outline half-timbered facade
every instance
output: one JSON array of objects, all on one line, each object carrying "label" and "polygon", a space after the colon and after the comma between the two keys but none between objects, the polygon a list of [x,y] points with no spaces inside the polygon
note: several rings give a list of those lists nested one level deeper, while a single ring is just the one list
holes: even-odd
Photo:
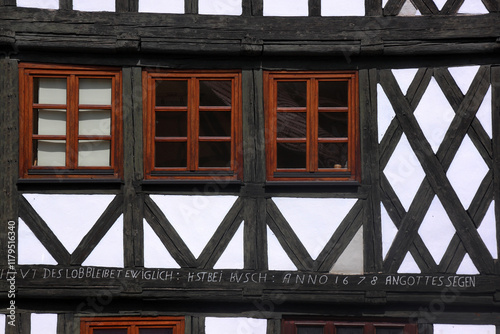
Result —
[{"label": "half-timbered facade", "polygon": [[293,0],[186,0],[166,1],[0,0],[0,334],[220,333],[286,334],[351,333],[500,333],[500,6],[497,0],[367,0],[361,1]]}]

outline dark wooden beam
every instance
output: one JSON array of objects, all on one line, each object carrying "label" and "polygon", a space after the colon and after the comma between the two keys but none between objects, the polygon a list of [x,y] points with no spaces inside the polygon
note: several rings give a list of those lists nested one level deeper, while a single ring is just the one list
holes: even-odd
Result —
[{"label": "dark wooden beam", "polygon": [[309,16],[312,17],[317,17],[321,16],[321,0],[308,0],[308,4]]},{"label": "dark wooden beam", "polygon": [[371,191],[365,206],[365,217],[363,225],[364,253],[364,266],[365,272],[373,273],[382,271],[382,243],[381,220],[381,211],[380,206],[381,200],[379,182],[379,153],[377,121],[377,72],[374,68],[373,70],[361,70],[359,73],[359,86],[360,102],[359,111],[361,135],[361,161],[363,161],[361,174],[363,179],[361,183],[371,185]]},{"label": "dark wooden beam", "polygon": [[59,0],[59,9],[62,10],[73,10],[73,0]]},{"label": "dark wooden beam", "polygon": [[[493,169],[494,179],[493,183],[495,206],[495,219],[497,223],[496,225],[497,245],[498,254],[497,258],[500,258],[500,176],[500,103],[500,66],[493,66],[491,69],[492,101],[492,137],[494,166]],[[500,261],[497,261],[496,273],[500,275]]]},{"label": "dark wooden beam", "polygon": [[142,73],[141,68],[135,67],[125,67],[123,71],[123,126],[125,135],[123,148],[124,156],[124,184],[123,188],[124,198],[124,251],[125,267],[134,266],[144,266],[144,239],[143,222],[144,212],[143,208],[144,200],[144,195],[138,191],[138,185],[143,178],[142,121]]},{"label": "dark wooden beam", "polygon": [[185,0],[185,13],[188,14],[198,14],[199,10],[199,4],[198,0]]},{"label": "dark wooden beam", "polygon": [[263,14],[263,0],[243,0],[242,3],[242,15],[245,16],[262,16]]},{"label": "dark wooden beam", "polygon": [[[18,177],[18,160],[19,138],[18,134],[19,124],[18,112],[19,108],[18,90],[19,84],[17,61],[8,59],[0,59],[0,104],[2,107],[2,112],[0,112],[0,133],[2,136],[0,143],[0,179],[0,244],[7,245],[8,237],[8,226],[14,226],[17,233],[18,210],[16,181]],[[5,265],[8,263],[7,258],[7,252],[8,248],[5,246],[0,249],[0,265]]]},{"label": "dark wooden beam", "polygon": [[368,16],[382,16],[383,12],[382,4],[382,0],[365,0],[365,15]]},{"label": "dark wooden beam", "polygon": [[3,6],[16,6],[16,0],[0,0],[0,7]]},{"label": "dark wooden beam", "polygon": [[139,0],[115,0],[115,8],[116,12],[138,12],[138,6]]}]

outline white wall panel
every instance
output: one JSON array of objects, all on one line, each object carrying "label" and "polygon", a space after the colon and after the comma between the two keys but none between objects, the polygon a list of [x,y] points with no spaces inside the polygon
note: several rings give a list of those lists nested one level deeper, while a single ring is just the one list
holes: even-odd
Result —
[{"label": "white wall panel", "polygon": [[458,12],[460,14],[488,14],[489,12],[484,5],[481,0],[465,0]]},{"label": "white wall panel", "polygon": [[364,262],[363,231],[363,227],[361,227],[351,241],[344,251],[338,259],[330,271],[330,273],[345,274],[364,274]]},{"label": "white wall panel", "polygon": [[41,314],[33,313],[31,316],[31,334],[57,334],[57,314]]},{"label": "white wall panel", "polygon": [[119,267],[124,267],[123,235],[123,215],[121,215],[97,245],[93,251],[82,264],[85,266],[96,266]]},{"label": "white wall panel", "polygon": [[50,228],[71,254],[85,235],[90,229],[105,210],[115,196],[113,195],[70,195],[66,194],[62,195],[28,194],[24,194],[24,196]]},{"label": "white wall panel", "polygon": [[497,232],[496,234],[497,229],[495,221],[495,215],[494,211],[495,205],[495,201],[492,201],[488,210],[481,224],[478,229],[478,233],[479,233],[486,246],[494,259],[498,259],[497,240]]},{"label": "white wall panel", "polygon": [[5,315],[1,314],[0,315],[0,334],[5,334],[5,327],[6,319]]},{"label": "white wall panel", "polygon": [[273,200],[309,253],[314,260],[323,249],[337,228],[356,202],[356,199],[339,199],[317,198],[275,198]]},{"label": "white wall panel", "polygon": [[456,231],[445,210],[437,196],[435,196],[428,210],[418,231],[419,234],[428,248],[436,263],[439,263]]},{"label": "white wall panel", "polygon": [[308,6],[308,0],[296,0],[292,1],[274,0],[264,0],[263,5],[263,12],[264,16],[308,16],[309,11]]},{"label": "white wall panel", "polygon": [[109,11],[114,12],[115,10],[115,0],[73,0],[73,9],[75,10],[86,11]]},{"label": "white wall panel", "polygon": [[17,0],[16,3],[18,7],[28,7],[32,8],[51,9],[58,9],[59,7],[59,0]]},{"label": "white wall panel", "polygon": [[410,252],[409,251],[403,260],[400,267],[397,272],[400,273],[420,273],[421,271]]},{"label": "white wall panel", "polygon": [[298,269],[293,263],[282,247],[278,240],[272,231],[267,227],[268,256],[268,264],[269,270],[274,270],[295,271]]},{"label": "white wall panel", "polygon": [[462,262],[457,270],[457,274],[468,275],[474,275],[479,274],[479,272],[468,254],[467,253],[462,261]]},{"label": "white wall panel", "polygon": [[152,195],[151,197],[162,210],[165,215],[170,222],[196,257],[198,257],[236,200],[237,196],[172,196]]},{"label": "white wall panel", "polygon": [[240,226],[226,248],[217,262],[214,266],[214,269],[244,269],[244,222],[242,222]]},{"label": "white wall panel", "polygon": [[144,263],[145,267],[150,268],[181,268],[178,264],[173,258],[149,224],[143,219],[144,233]]},{"label": "white wall panel", "polygon": [[207,317],[205,321],[205,333],[208,334],[266,334],[267,326],[267,319],[241,318],[223,318]]},{"label": "white wall panel", "polygon": [[18,264],[23,265],[39,264],[43,264],[56,265],[57,263],[47,250],[24,222],[22,219],[19,219],[18,232]]},{"label": "white wall panel", "polygon": [[434,334],[491,334],[495,334],[496,329],[494,325],[445,325],[435,324],[434,327]]},{"label": "white wall panel", "polygon": [[241,0],[199,0],[199,14],[226,15],[242,15],[242,4]]},{"label": "white wall panel", "polygon": [[162,13],[183,14],[185,11],[185,7],[184,0],[139,0],[139,12]]},{"label": "white wall panel", "polygon": [[365,16],[365,11],[364,0],[353,0],[349,1],[341,0],[321,0],[321,16]]}]

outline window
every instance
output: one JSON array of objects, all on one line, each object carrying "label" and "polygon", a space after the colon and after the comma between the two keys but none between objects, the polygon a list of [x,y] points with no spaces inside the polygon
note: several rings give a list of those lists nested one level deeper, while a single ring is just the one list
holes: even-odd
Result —
[{"label": "window", "polygon": [[223,179],[234,180],[240,178],[242,172],[240,79],[240,72],[223,72],[207,71],[205,72],[144,72],[143,83],[145,102],[145,178],[150,179],[164,178],[177,179]]},{"label": "window", "polygon": [[282,334],[322,334],[326,333],[349,334],[418,334],[417,330],[418,328],[416,324],[392,322],[362,322],[330,321],[308,320],[284,320],[282,324]]},{"label": "window", "polygon": [[307,181],[326,180],[358,180],[359,176],[358,86],[357,72],[265,72],[265,90],[267,161],[267,180],[272,181],[301,180]]},{"label": "window", "polygon": [[153,317],[149,318],[145,317],[107,318],[81,318],[81,334],[184,334],[184,317]]},{"label": "window", "polygon": [[121,174],[121,130],[121,73],[118,69],[87,67],[69,67],[45,65],[20,64],[20,174],[22,178],[70,177],[93,178],[119,178]]}]

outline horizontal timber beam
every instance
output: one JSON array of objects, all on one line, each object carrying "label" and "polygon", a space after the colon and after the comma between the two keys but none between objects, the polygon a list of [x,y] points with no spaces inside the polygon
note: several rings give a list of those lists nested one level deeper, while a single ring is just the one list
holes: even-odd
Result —
[{"label": "horizontal timber beam", "polygon": [[186,53],[264,55],[340,55],[375,54],[380,55],[482,53],[500,52],[500,15],[492,14],[471,16],[409,17],[266,17],[244,16],[219,16],[188,14],[181,15],[141,13],[90,13],[74,11],[51,11],[38,9],[5,7],[0,14],[0,49],[7,48],[19,50],[75,51],[125,53],[135,52],[158,53]]}]

